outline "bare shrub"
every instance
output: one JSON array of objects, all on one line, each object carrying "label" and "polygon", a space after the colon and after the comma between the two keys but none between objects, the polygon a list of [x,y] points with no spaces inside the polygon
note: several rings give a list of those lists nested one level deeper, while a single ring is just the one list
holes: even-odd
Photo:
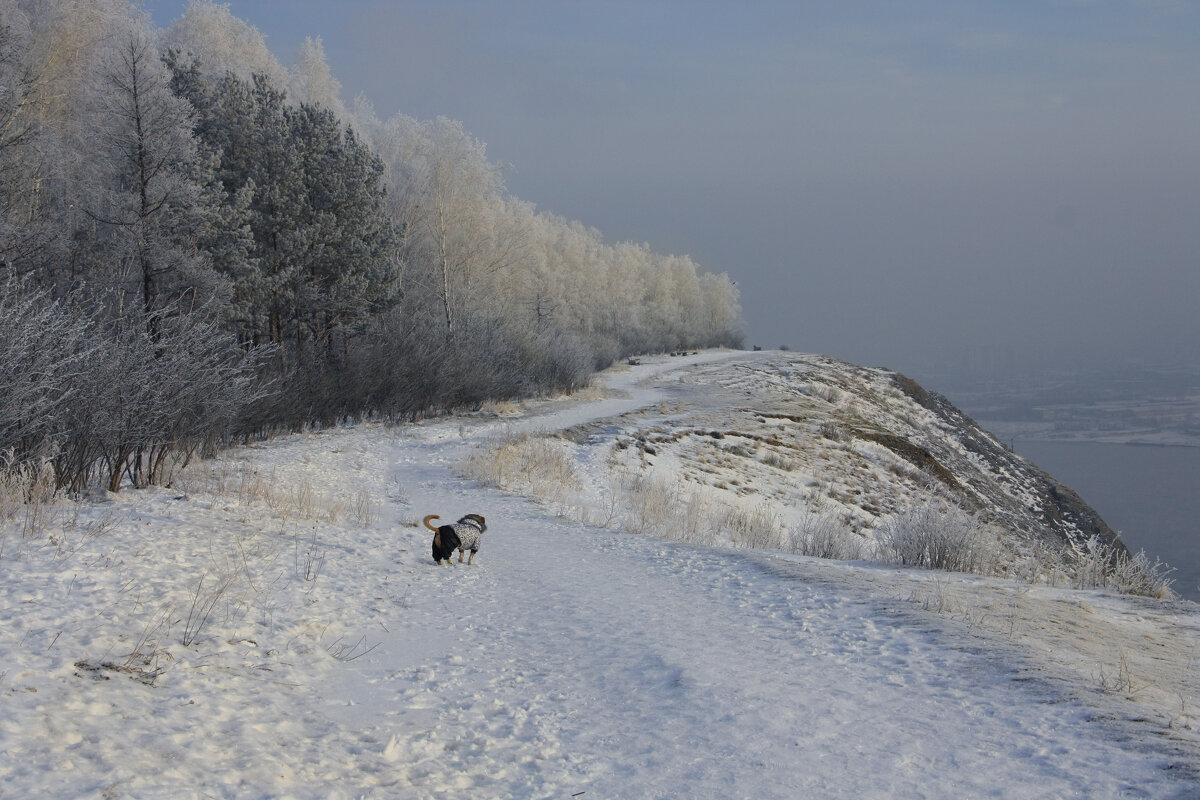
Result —
[{"label": "bare shrub", "polygon": [[994,563],[994,551],[977,519],[955,506],[943,506],[935,501],[929,501],[906,512],[889,518],[881,529],[880,544],[884,559],[902,565],[954,571],[987,574]]},{"label": "bare shrub", "polygon": [[64,421],[73,405],[93,401],[81,389],[81,378],[104,345],[96,335],[94,312],[80,313],[52,299],[48,290],[33,288],[28,282],[9,278],[0,283],[0,387],[0,449],[6,453],[6,468],[38,461],[68,429]]},{"label": "bare shrub", "polygon": [[290,501],[297,517],[307,519],[312,519],[318,516],[318,502],[312,484],[306,480],[292,488],[291,492],[285,494],[284,502]]},{"label": "bare shrub", "polygon": [[617,487],[609,487],[601,491],[599,499],[599,505],[596,509],[585,505],[580,508],[580,519],[584,524],[593,525],[607,529],[612,527],[619,520],[622,495]]},{"label": "bare shrub", "polygon": [[98,331],[105,344],[104,356],[90,359],[74,381],[81,401],[68,404],[60,422],[61,445],[55,459],[60,484],[78,490],[97,476],[115,493],[127,478],[134,486],[169,485],[175,474],[196,452],[230,436],[239,427],[244,410],[267,394],[258,372],[267,355],[267,350],[245,350],[203,311],[185,316],[160,314],[141,319],[107,321]]},{"label": "bare shrub", "polygon": [[1119,560],[1115,583],[1118,590],[1127,593],[1162,599],[1167,599],[1174,596],[1173,585],[1174,579],[1168,577],[1175,569],[1155,557],[1153,564],[1144,550],[1140,550],[1132,558]]},{"label": "bare shrub", "polygon": [[810,388],[809,393],[813,396],[818,398],[831,405],[836,405],[842,399],[842,393],[838,388],[824,384],[810,384]]},{"label": "bare shrub", "polygon": [[302,544],[299,532],[293,536],[293,550],[295,574],[307,583],[316,583],[323,569],[325,561],[324,545],[318,540],[317,531],[314,525],[311,536]]},{"label": "bare shrub", "polygon": [[1091,537],[1084,544],[1081,550],[1075,553],[1076,557],[1074,565],[1074,583],[1077,588],[1102,588],[1108,585],[1108,576],[1115,554],[1113,548],[1103,543],[1096,537]]},{"label": "bare shrub", "polygon": [[1096,681],[1100,689],[1106,693],[1122,695],[1128,699],[1135,699],[1143,686],[1135,681],[1126,653],[1123,648],[1118,648],[1118,658],[1115,669],[1106,669],[1104,664],[1100,665]]},{"label": "bare shrub", "polygon": [[13,519],[24,504],[25,490],[25,479],[20,468],[10,467],[0,469],[0,523]]},{"label": "bare shrub", "polygon": [[821,423],[819,432],[822,437],[831,441],[840,442],[847,440],[847,434],[835,423],[831,421]]},{"label": "bare shrub", "polygon": [[353,520],[359,527],[370,527],[377,518],[377,509],[369,491],[363,489],[353,495],[350,502],[350,513]]},{"label": "bare shrub", "polygon": [[753,449],[747,443],[731,443],[719,449],[732,455],[744,458],[752,458],[755,454]]},{"label": "bare shrub", "polygon": [[1035,539],[1016,542],[998,537],[976,518],[955,507],[940,507],[933,501],[890,519],[882,527],[879,543],[882,559],[898,564],[987,575],[1001,575],[1033,583],[1057,584],[1068,583],[1080,589],[1109,589],[1116,592],[1165,599],[1173,596],[1170,574],[1174,570],[1160,560],[1151,561],[1144,551],[1131,555],[1117,543],[1107,544],[1094,536],[1078,548],[1072,549]]},{"label": "bare shrub", "polygon": [[150,484],[169,485],[175,472],[198,450],[226,437],[240,425],[244,409],[266,395],[259,374],[269,351],[257,348],[245,349],[218,325],[216,309],[200,308],[189,314],[158,313],[147,317],[105,316],[103,299],[81,289],[55,301],[47,291],[10,278],[0,284],[0,387],[0,450],[8,451],[10,463],[24,464],[52,457],[57,486],[78,492],[100,478],[111,491],[118,491],[125,477],[140,487]]},{"label": "bare shrub", "polygon": [[1003,572],[1008,576],[1028,583],[1055,586],[1069,581],[1072,571],[1067,552],[1063,547],[1040,539],[1031,539],[1013,543],[1003,566]]},{"label": "bare shrub", "polygon": [[795,525],[787,531],[787,549],[793,553],[825,559],[842,560],[858,560],[864,557],[864,543],[862,538],[829,514],[806,511]]}]

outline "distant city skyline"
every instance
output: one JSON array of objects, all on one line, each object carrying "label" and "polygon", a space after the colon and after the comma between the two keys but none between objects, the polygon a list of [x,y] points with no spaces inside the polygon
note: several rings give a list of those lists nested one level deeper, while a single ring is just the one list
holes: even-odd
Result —
[{"label": "distant city skyline", "polygon": [[[230,11],[260,29],[276,56],[287,63],[306,37],[320,38],[346,103],[362,93],[384,118],[398,112],[425,119],[441,115],[461,120],[506,170],[509,190],[542,209],[598,228],[609,241],[645,241],[658,251],[691,254],[707,271],[726,272],[739,284],[750,344],[791,347],[917,373],[996,350],[1053,364],[1115,360],[1200,364],[1200,191],[1200,11],[1195,4],[1130,0],[977,4],[948,2],[830,4],[782,2],[412,2],[232,0]],[[186,9],[184,0],[149,0],[155,24],[166,27]]]}]

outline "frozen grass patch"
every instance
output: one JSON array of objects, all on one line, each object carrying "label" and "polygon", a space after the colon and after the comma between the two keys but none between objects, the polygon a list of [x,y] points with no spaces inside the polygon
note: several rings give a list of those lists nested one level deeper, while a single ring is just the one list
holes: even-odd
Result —
[{"label": "frozen grass patch", "polygon": [[791,472],[797,469],[797,464],[793,461],[778,454],[773,452],[769,452],[762,457],[762,463],[786,472]]},{"label": "frozen grass patch", "polygon": [[0,558],[22,551],[27,545],[37,549],[49,545],[55,558],[64,558],[73,554],[90,539],[107,533],[122,520],[122,515],[112,509],[102,513],[84,513],[93,497],[103,497],[103,490],[82,493],[73,499],[56,490],[53,470],[48,460],[37,464],[0,467]]},{"label": "frozen grass patch", "polygon": [[782,546],[782,522],[778,513],[765,504],[750,508],[725,503],[710,496],[700,489],[689,490],[658,476],[634,474],[624,480],[622,494],[625,510],[621,520],[623,528],[633,533],[649,535],[706,546],[727,545],[750,548],[778,548]]},{"label": "frozen grass patch", "polygon": [[521,411],[519,405],[515,402],[511,400],[489,400],[482,403],[479,410],[483,415],[499,417],[520,415]]},{"label": "frozen grass patch", "polygon": [[235,498],[238,504],[245,506],[264,505],[284,522],[295,519],[336,523],[347,521],[359,527],[370,527],[378,518],[378,509],[370,490],[361,488],[352,492],[318,491],[309,480],[281,481],[275,474],[265,473],[246,461],[222,456],[193,463],[181,471],[173,484],[175,488],[190,494],[206,494]]},{"label": "frozen grass patch", "polygon": [[978,518],[957,507],[932,501],[888,519],[881,528],[879,543],[881,560],[901,565],[993,576],[1005,576],[1031,583],[1052,585],[1071,584],[1080,589],[1106,589],[1119,593],[1166,599],[1173,597],[1170,566],[1156,559],[1153,563],[1144,551],[1131,555],[1115,544],[1106,544],[1093,536],[1078,551],[1044,542],[1011,542],[1007,543]]},{"label": "frozen grass patch", "polygon": [[734,546],[750,548],[777,549],[783,546],[783,526],[780,514],[765,503],[749,509],[731,506],[725,507],[715,515],[714,522],[718,535],[727,538]]},{"label": "frozen grass patch", "polygon": [[570,395],[574,399],[589,402],[593,402],[603,400],[609,398],[612,394],[611,390],[606,389],[603,383],[593,377],[584,385]]},{"label": "frozen grass patch", "polygon": [[1173,580],[1169,576],[1173,569],[1156,558],[1153,564],[1144,551],[1131,555],[1115,546],[1103,543],[1095,536],[1086,542],[1075,563],[1075,585],[1079,588],[1106,588],[1122,593],[1165,599],[1174,596],[1171,587]]},{"label": "frozen grass patch", "polygon": [[636,475],[627,481],[624,492],[626,511],[624,522],[627,529],[633,533],[670,536],[669,525],[679,505],[678,493],[675,487],[662,478],[651,476]]}]

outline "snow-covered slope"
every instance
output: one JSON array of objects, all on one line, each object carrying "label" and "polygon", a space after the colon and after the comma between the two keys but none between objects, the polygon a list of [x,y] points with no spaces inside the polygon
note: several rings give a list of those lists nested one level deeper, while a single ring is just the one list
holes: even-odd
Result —
[{"label": "snow-covered slope", "polygon": [[[1194,665],[1199,655],[1195,606],[791,556],[768,550],[711,548],[626,533],[614,526],[630,509],[618,508],[601,520],[603,476],[642,460],[683,469],[692,461],[670,451],[699,436],[652,441],[670,426],[738,432],[752,418],[783,442],[807,423],[726,403],[780,362],[744,354],[714,353],[653,363],[608,375],[607,397],[529,404],[508,416],[482,416],[393,428],[369,425],[279,439],[210,464],[171,490],[132,491],[65,509],[26,535],[21,516],[5,523],[0,555],[0,796],[141,797],[668,798],[716,797],[939,798],[1191,797],[1198,791]],[[524,432],[558,431],[579,483],[547,506],[457,477],[466,460]],[[420,517],[434,512],[449,520],[470,511],[486,515],[490,526],[474,566],[434,567]],[[738,473],[747,503],[792,482],[760,478],[748,447],[722,437],[723,475]],[[828,431],[831,449],[871,454],[857,474],[867,479],[895,447]],[[856,487],[828,480],[822,495],[869,528],[871,510],[848,497]],[[807,383],[857,426],[871,421],[850,396],[819,389],[815,371]],[[789,447],[787,477],[822,480],[797,447]],[[913,430],[938,424],[933,410]]]}]

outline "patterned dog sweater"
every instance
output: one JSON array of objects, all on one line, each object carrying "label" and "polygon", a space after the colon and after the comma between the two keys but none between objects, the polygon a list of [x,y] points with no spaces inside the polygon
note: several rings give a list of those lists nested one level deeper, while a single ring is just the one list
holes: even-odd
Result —
[{"label": "patterned dog sweater", "polygon": [[465,518],[451,525],[460,541],[459,549],[465,551],[478,552],[481,542],[481,537],[483,532],[476,521],[468,518]]}]

